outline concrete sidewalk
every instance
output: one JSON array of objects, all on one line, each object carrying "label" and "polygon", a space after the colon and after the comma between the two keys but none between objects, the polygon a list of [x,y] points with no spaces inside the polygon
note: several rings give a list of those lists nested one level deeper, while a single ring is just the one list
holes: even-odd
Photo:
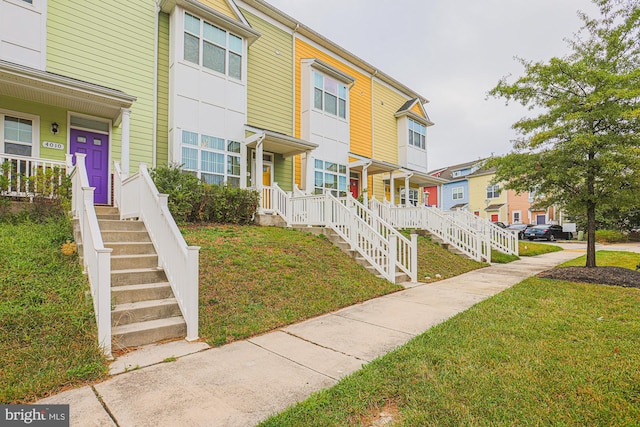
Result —
[{"label": "concrete sidewalk", "polygon": [[[479,302],[502,291],[530,276],[581,255],[582,250],[566,250],[520,260],[509,264],[498,264],[435,283],[417,286],[290,326],[247,340],[212,349],[201,343],[190,344],[182,342],[156,346],[114,364],[114,371],[137,368],[114,376],[102,383],[65,392],[36,403],[69,403],[72,426],[251,426],[307,397],[312,393],[331,386],[341,378],[359,369],[368,362],[391,351],[421,333]],[[155,364],[144,367],[143,359]],[[192,352],[182,357],[171,357]]]}]

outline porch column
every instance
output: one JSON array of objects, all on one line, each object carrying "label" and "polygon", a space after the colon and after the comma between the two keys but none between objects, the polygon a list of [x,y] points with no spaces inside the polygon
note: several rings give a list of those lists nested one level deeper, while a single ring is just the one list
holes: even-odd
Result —
[{"label": "porch column", "polygon": [[391,206],[395,206],[395,195],[394,186],[395,188],[394,181],[393,172],[390,172],[390,202]]},{"label": "porch column", "polygon": [[[368,208],[369,206],[369,199],[368,192],[369,194],[368,183],[368,167],[370,163],[363,167],[362,174],[362,184],[361,193],[363,197],[363,202],[364,206]],[[363,191],[366,189],[368,191]]]},{"label": "porch column", "polygon": [[122,142],[121,143],[121,164],[123,174],[129,175],[130,167],[130,116],[131,110],[126,108],[122,108],[121,111],[122,118],[121,125]]},{"label": "porch column", "polygon": [[409,188],[410,175],[406,175],[405,178],[405,207],[409,207],[410,205],[409,198],[409,194],[410,186]]},{"label": "porch column", "polygon": [[263,139],[260,139],[256,144],[255,151],[256,149],[255,156],[256,156],[255,161],[255,176],[253,181],[256,189],[262,195],[263,183]]},{"label": "porch column", "polygon": [[240,144],[240,188],[243,189],[247,188],[247,168],[248,162],[247,155],[248,151],[245,141]]}]

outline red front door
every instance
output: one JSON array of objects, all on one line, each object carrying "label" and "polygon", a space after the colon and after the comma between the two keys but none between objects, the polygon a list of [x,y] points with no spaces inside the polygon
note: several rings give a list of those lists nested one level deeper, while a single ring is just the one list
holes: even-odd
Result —
[{"label": "red front door", "polygon": [[491,222],[498,222],[499,216],[498,214],[492,214],[491,217]]},{"label": "red front door", "polygon": [[355,178],[350,178],[350,191],[353,197],[357,199],[359,196],[359,180]]},{"label": "red front door", "polygon": [[108,135],[74,129],[70,129],[70,154],[81,153],[86,154],[86,167],[90,186],[95,187],[94,194],[94,203],[99,204],[107,204],[110,186],[108,168],[108,159],[109,155],[108,142]]}]

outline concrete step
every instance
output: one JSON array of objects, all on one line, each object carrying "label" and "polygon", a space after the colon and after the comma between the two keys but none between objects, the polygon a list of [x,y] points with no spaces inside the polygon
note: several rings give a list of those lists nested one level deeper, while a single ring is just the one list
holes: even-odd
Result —
[{"label": "concrete step", "polygon": [[107,248],[113,248],[112,256],[127,255],[154,254],[156,254],[153,244],[150,242],[105,242],[104,245]]},{"label": "concrete step", "polygon": [[178,304],[176,298],[169,298],[167,299],[142,301],[129,303],[119,304],[112,310],[112,327],[123,325],[161,319],[181,316],[181,312]]},{"label": "concrete step", "polygon": [[150,242],[151,240],[147,232],[148,231],[100,231],[104,242],[118,242],[122,243],[127,242]]},{"label": "concrete step", "polygon": [[140,346],[172,338],[178,338],[186,336],[186,324],[182,317],[170,317],[172,318],[152,320],[144,322],[134,323],[118,326],[112,329],[112,345],[114,349]]},{"label": "concrete step", "polygon": [[125,255],[112,255],[111,260],[111,270],[122,270],[138,268],[151,268],[158,267],[158,258],[157,254],[129,254]]},{"label": "concrete step", "polygon": [[137,269],[115,270],[111,270],[111,283],[112,287],[117,286],[155,283],[168,281],[163,269],[157,268],[135,268]]},{"label": "concrete step", "polygon": [[143,221],[122,220],[100,219],[98,220],[99,226],[101,231],[146,231],[145,225]]},{"label": "concrete step", "polygon": [[97,215],[106,214],[110,215],[114,214],[118,214],[119,216],[119,210],[117,207],[104,205],[95,205],[94,207]]},{"label": "concrete step", "polygon": [[174,294],[170,285],[168,282],[157,282],[159,283],[154,283],[127,285],[116,286],[111,288],[111,295],[112,301],[115,305],[129,303],[152,300],[157,300],[169,298],[173,298]]}]

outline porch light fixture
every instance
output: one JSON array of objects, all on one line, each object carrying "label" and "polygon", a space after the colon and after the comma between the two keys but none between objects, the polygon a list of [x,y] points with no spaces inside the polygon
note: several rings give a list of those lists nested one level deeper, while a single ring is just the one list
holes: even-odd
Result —
[{"label": "porch light fixture", "polygon": [[51,132],[53,135],[57,135],[59,131],[59,126],[57,122],[53,122],[52,124],[51,122]]}]

